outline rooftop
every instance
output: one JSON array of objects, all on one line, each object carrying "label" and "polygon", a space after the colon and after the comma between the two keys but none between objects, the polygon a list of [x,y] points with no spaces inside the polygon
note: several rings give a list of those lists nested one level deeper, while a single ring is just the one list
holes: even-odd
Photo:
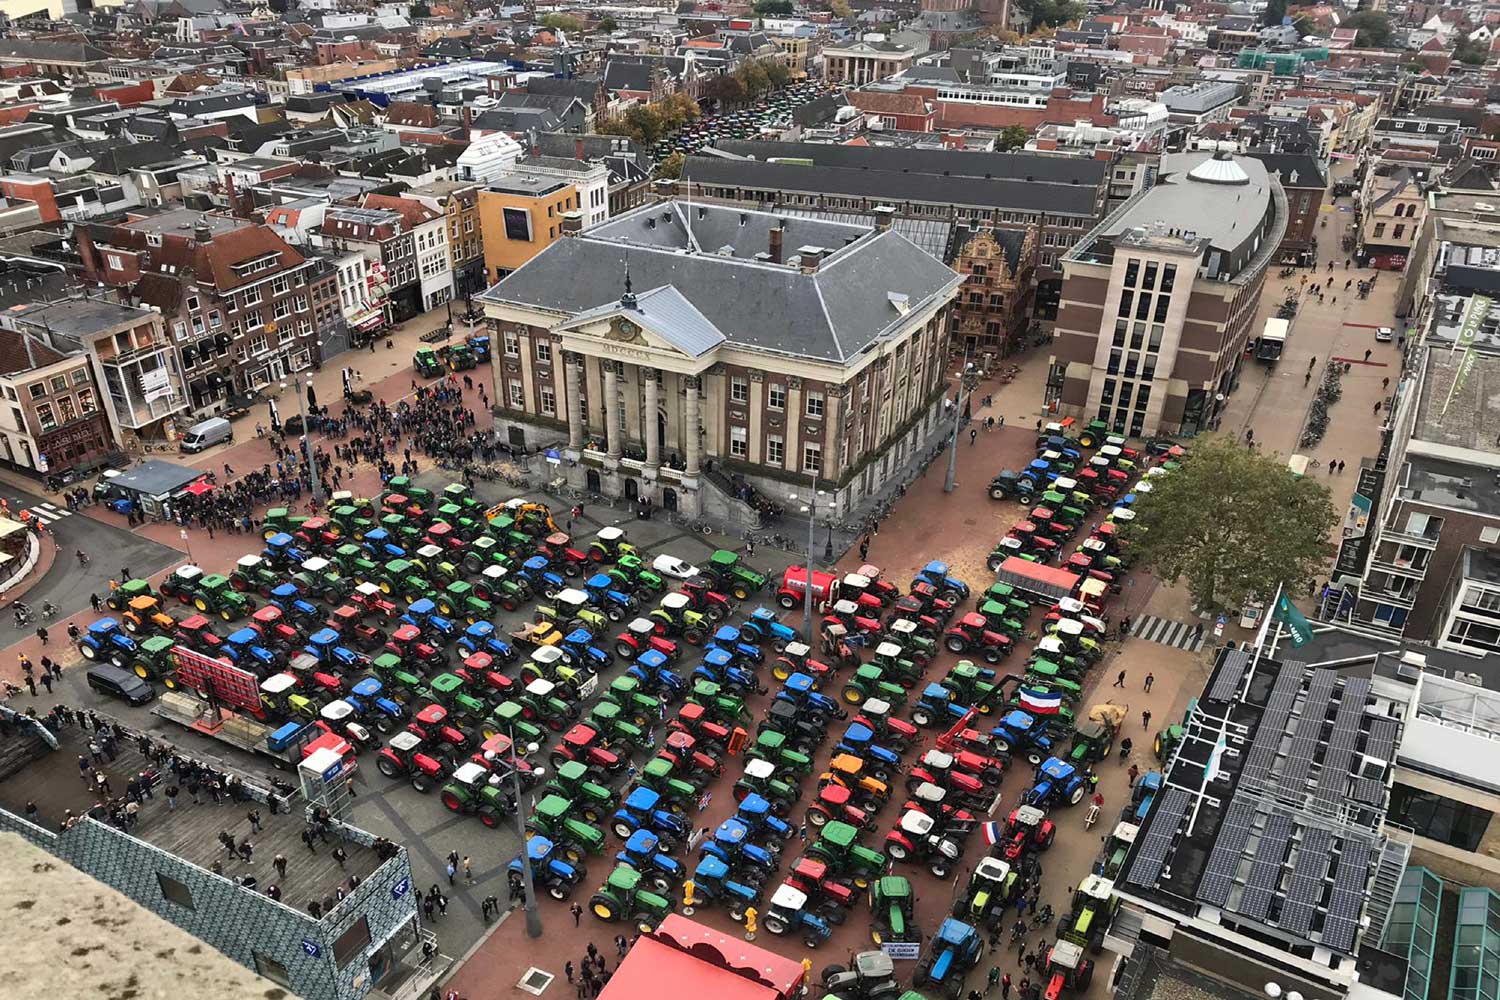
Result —
[{"label": "rooftop", "polygon": [[198,226],[208,226],[211,236],[216,236],[250,226],[251,222],[220,214],[203,212],[183,207],[164,211],[126,222],[120,227],[133,231],[161,235],[191,236]]},{"label": "rooftop", "polygon": [[[223,876],[236,880],[255,875],[265,885],[276,876],[270,862],[278,853],[288,858],[287,876],[279,880],[286,904],[304,910],[309,901],[332,897],[339,886],[347,888],[350,874],[366,879],[381,863],[374,850],[351,840],[339,840],[348,856],[344,870],[331,858],[331,850],[310,853],[300,839],[305,826],[298,809],[273,815],[262,807],[262,833],[251,836],[245,817],[247,804],[226,799],[216,804],[203,792],[197,805],[184,792],[175,810],[169,809],[159,786],[156,797],[144,801],[131,835],[206,870],[223,860]],[[88,757],[88,736],[78,727],[66,727],[57,734],[59,748],[34,759],[0,781],[0,807],[20,817],[29,801],[38,806],[38,824],[56,832],[68,814],[84,816],[98,801],[79,781],[78,757]],[[122,796],[128,779],[152,766],[138,753],[132,740],[119,742],[119,755],[103,767],[115,796]],[[227,861],[218,834],[226,830],[241,838],[252,836],[253,862]],[[0,740],[7,748],[24,737],[14,732]]]},{"label": "rooftop", "polygon": [[1368,888],[1377,868],[1399,876],[1406,859],[1406,845],[1388,842],[1381,832],[1401,719],[1381,713],[1367,680],[1243,650],[1223,650],[1186,723],[1185,732],[1116,885],[1125,895],[1186,918],[1212,920],[1230,932],[1250,935],[1288,951],[1311,942],[1338,955],[1354,956],[1363,925],[1373,928],[1377,941],[1389,902]]},{"label": "rooftop", "polygon": [[152,311],[99,298],[79,297],[47,302],[34,302],[10,307],[3,315],[6,325],[26,326],[35,329],[44,329],[51,334],[81,339],[104,331],[112,331],[123,325],[151,318],[155,315]]},{"label": "rooftop", "polygon": [[1438,319],[1429,334],[1430,345],[1426,351],[1409,453],[1472,463],[1477,453],[1493,460],[1500,437],[1500,409],[1490,403],[1500,388],[1500,355],[1484,352],[1500,350],[1500,335],[1492,329],[1475,337],[1476,350],[1466,364],[1464,352],[1451,349],[1457,340],[1458,324],[1442,325],[1440,306]]}]

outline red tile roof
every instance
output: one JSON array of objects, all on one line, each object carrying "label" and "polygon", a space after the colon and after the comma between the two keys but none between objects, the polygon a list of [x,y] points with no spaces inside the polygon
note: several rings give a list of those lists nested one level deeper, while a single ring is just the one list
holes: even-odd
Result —
[{"label": "red tile roof", "polygon": [[36,338],[23,333],[6,329],[0,329],[0,374],[8,375],[52,364],[67,357]]},{"label": "red tile roof", "polygon": [[394,211],[400,214],[408,230],[413,229],[422,224],[440,218],[439,214],[419,202],[397,196],[387,195],[367,194],[361,207],[372,209],[382,209]]},{"label": "red tile roof", "polygon": [[221,293],[265,276],[264,272],[242,276],[234,270],[233,265],[274,253],[280,256],[279,269],[293,268],[303,263],[306,258],[283,240],[270,228],[263,226],[251,226],[216,236],[208,245],[199,247],[195,255],[194,269],[199,280],[210,282]]}]

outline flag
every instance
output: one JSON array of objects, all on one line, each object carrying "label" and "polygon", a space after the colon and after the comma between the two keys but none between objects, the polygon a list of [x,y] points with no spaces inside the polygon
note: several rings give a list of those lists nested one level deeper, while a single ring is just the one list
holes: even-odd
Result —
[{"label": "flag", "polygon": [[992,821],[981,824],[982,834],[987,845],[993,845],[1001,841],[1003,837],[1003,831],[1002,824]]},{"label": "flag", "polygon": [[1036,715],[1053,715],[1058,714],[1062,706],[1062,696],[1058,693],[1040,691],[1022,688],[1019,692],[1021,707],[1026,711]]},{"label": "flag", "polygon": [[1276,620],[1287,626],[1294,648],[1299,648],[1312,640],[1313,632],[1310,624],[1302,614],[1291,602],[1288,595],[1283,591],[1276,605],[1274,616]]}]

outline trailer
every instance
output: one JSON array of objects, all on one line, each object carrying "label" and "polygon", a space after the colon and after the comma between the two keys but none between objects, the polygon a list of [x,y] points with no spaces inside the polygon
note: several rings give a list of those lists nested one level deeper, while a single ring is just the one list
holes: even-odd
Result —
[{"label": "trailer", "polygon": [[1256,344],[1255,356],[1258,360],[1273,363],[1279,360],[1283,353],[1291,330],[1291,320],[1272,317],[1265,321],[1263,331]]},{"label": "trailer", "polygon": [[267,759],[278,769],[294,770],[312,750],[325,746],[335,749],[344,757],[347,771],[357,766],[354,747],[317,720],[292,721],[280,726],[272,726],[222,708],[216,710],[209,702],[182,691],[162,693],[153,710],[154,715],[181,725],[207,737]]},{"label": "trailer", "polygon": [[1080,577],[1072,572],[1038,563],[1021,557],[1013,556],[1006,559],[997,570],[996,581],[1010,586],[1032,604],[1055,604],[1063,598],[1072,596],[1080,581]]}]

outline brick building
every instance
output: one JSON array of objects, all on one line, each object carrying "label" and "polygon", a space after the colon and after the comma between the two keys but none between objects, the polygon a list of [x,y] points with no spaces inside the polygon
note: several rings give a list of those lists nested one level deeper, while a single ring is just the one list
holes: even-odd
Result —
[{"label": "brick building", "polygon": [[955,340],[978,356],[986,352],[1001,357],[1012,352],[1025,335],[1030,318],[1034,287],[1033,283],[1038,240],[1036,227],[1023,231],[986,229],[962,230],[955,236],[956,252],[953,268],[966,279],[953,308]]},{"label": "brick building", "polygon": [[101,409],[88,356],[84,352],[65,353],[24,331],[0,327],[0,456],[9,466],[41,473],[88,465],[116,449],[107,417]]}]

